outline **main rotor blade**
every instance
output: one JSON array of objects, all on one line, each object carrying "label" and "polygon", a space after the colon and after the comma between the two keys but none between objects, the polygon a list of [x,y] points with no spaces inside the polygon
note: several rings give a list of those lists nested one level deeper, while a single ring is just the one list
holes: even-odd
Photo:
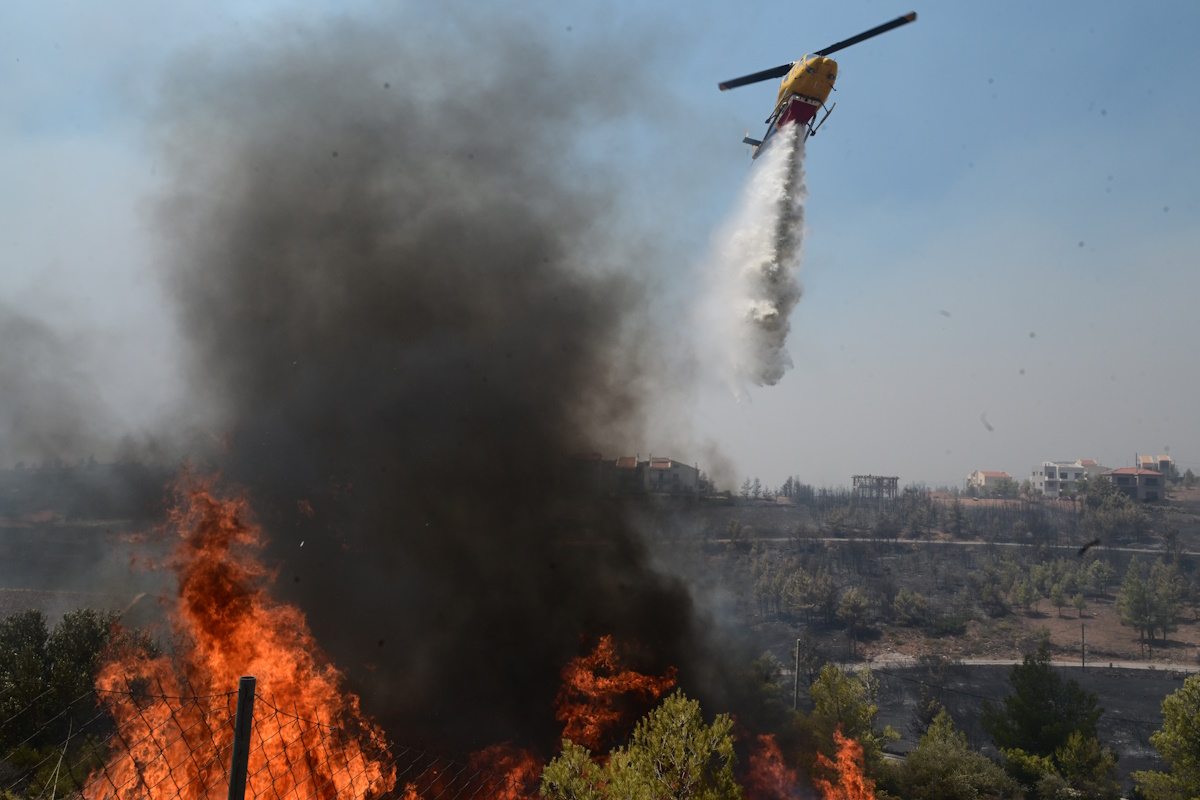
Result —
[{"label": "main rotor blade", "polygon": [[789,62],[789,63],[770,69],[726,81],[719,84],[719,89],[723,91],[758,82],[775,78],[781,77],[786,74],[796,62]]},{"label": "main rotor blade", "polygon": [[819,56],[826,56],[911,22],[917,18],[916,12],[912,12],[838,43],[814,53]]}]

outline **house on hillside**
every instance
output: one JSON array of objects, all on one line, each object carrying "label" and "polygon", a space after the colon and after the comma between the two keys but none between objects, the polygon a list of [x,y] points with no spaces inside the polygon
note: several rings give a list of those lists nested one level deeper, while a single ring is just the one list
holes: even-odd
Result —
[{"label": "house on hillside", "polygon": [[1137,468],[1145,470],[1160,472],[1165,479],[1176,475],[1173,458],[1169,455],[1164,454],[1153,456],[1139,456],[1137,460]]},{"label": "house on hillside", "polygon": [[1077,462],[1064,462],[1046,461],[1032,468],[1031,482],[1036,492],[1051,498],[1057,498],[1075,492],[1076,482],[1086,474],[1085,468]]},{"label": "house on hillside", "polygon": [[615,459],[615,488],[621,493],[643,493],[648,491],[648,472],[645,468],[646,462],[640,461],[638,456],[622,456]]},{"label": "house on hillside", "polygon": [[697,467],[679,462],[669,458],[651,457],[647,465],[647,482],[648,492],[698,496],[700,488],[699,483],[699,471]]},{"label": "house on hillside", "polygon": [[1155,470],[1148,470],[1134,467],[1117,469],[1104,473],[1104,477],[1112,481],[1118,490],[1139,501],[1153,501],[1165,499],[1165,479],[1163,473]]},{"label": "house on hillside", "polygon": [[[605,459],[600,461],[600,477],[597,483],[605,493],[634,494],[668,494],[698,496],[700,492],[699,468],[666,457],[652,457],[648,460],[641,460],[639,455]],[[586,459],[580,459],[581,464]]]},{"label": "house on hillside", "polygon": [[1107,467],[1100,465],[1095,459],[1078,459],[1075,464],[1082,468],[1085,476],[1089,481],[1108,471]]},{"label": "house on hillside", "polygon": [[994,490],[997,484],[1004,479],[1012,480],[1011,474],[1001,471],[976,470],[968,474],[967,481],[967,490],[974,489],[981,493],[989,493]]}]

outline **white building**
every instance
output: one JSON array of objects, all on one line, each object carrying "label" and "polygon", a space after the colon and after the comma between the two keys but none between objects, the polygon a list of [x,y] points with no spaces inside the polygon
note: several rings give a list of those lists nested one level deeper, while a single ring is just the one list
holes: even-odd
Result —
[{"label": "white building", "polygon": [[1108,468],[1100,464],[1096,461],[1092,459],[1078,459],[1075,464],[1083,468],[1084,475],[1088,478],[1089,481],[1104,473],[1108,472]]},{"label": "white building", "polygon": [[1086,474],[1086,467],[1078,461],[1072,462],[1064,462],[1046,461],[1033,467],[1031,479],[1035,491],[1051,498],[1057,498],[1075,490],[1076,482]]}]

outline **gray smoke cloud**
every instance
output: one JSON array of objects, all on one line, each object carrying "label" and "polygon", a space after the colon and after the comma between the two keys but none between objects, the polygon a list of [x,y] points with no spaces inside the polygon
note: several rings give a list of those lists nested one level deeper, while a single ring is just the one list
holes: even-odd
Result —
[{"label": "gray smoke cloud", "polygon": [[699,307],[700,330],[709,332],[708,351],[720,354],[724,378],[739,395],[747,384],[776,385],[793,365],[787,347],[791,314],[803,294],[797,275],[801,265],[804,230],[804,205],[807,195],[804,172],[804,143],[800,139],[801,126],[792,126],[773,137],[751,170],[741,197],[727,223],[716,233],[706,267],[707,291]]},{"label": "gray smoke cloud", "polygon": [[[3,530],[5,554],[0,560],[0,588],[26,590],[68,590],[87,593],[61,597],[48,606],[53,613],[62,613],[70,603],[126,602],[138,592],[154,588],[155,578],[143,575],[129,576],[130,552],[113,533],[123,531],[128,517],[146,519],[159,514],[167,472],[153,466],[155,451],[130,438],[122,438],[110,407],[101,397],[96,378],[97,338],[57,329],[46,322],[0,302],[0,432],[0,526]],[[103,521],[85,528],[73,526],[80,520]],[[99,463],[115,457],[120,463]]]},{"label": "gray smoke cloud", "polygon": [[114,427],[111,413],[100,398],[87,364],[85,348],[70,336],[55,330],[47,323],[0,304],[0,370],[0,468],[23,462],[31,465],[58,460],[70,463],[91,455],[111,454]]},{"label": "gray smoke cloud", "polygon": [[162,274],[179,314],[197,408],[228,434],[229,452],[217,461],[228,483],[246,486],[272,540],[270,558],[279,568],[278,594],[301,605],[319,639],[397,739],[467,748],[507,738],[553,742],[559,728],[550,709],[563,664],[603,633],[637,646],[643,670],[702,661],[691,597],[683,583],[654,569],[620,502],[598,501],[583,488],[573,454],[620,452],[641,438],[653,399],[671,391],[642,287],[623,267],[651,272],[649,232],[619,219],[620,185],[604,175],[605,129],[646,106],[625,71],[637,44],[590,43],[558,52],[529,33],[473,11],[470,21],[420,30],[350,25],[298,34],[239,58],[190,62],[167,85],[157,135],[169,177],[158,206]]}]

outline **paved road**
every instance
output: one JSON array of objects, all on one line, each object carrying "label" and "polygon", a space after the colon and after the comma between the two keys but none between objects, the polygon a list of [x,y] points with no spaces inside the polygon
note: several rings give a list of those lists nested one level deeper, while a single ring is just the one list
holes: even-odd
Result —
[{"label": "paved road", "polygon": [[[1189,674],[1200,674],[1200,665],[1194,663],[1188,664],[1164,662],[1089,660],[1087,664],[1089,668],[1111,668],[1135,670],[1182,672]],[[874,668],[892,669],[918,666],[917,660],[908,656],[896,655],[884,655],[871,658],[867,663]],[[1009,666],[1024,663],[1022,658],[1011,658],[1007,659],[971,659],[953,660],[954,664],[968,666]],[[1080,662],[1055,660],[1050,665],[1062,668],[1080,668]],[[861,666],[861,663],[843,665],[851,668]]]},{"label": "paved road", "polygon": [[[934,545],[980,547],[1043,548],[1078,552],[1081,545],[1059,545],[1012,542],[993,542],[946,540],[861,538],[816,537],[803,539],[808,542],[835,543],[859,542],[876,544],[922,545]],[[1119,552],[1141,554],[1164,555],[1164,550],[1160,547],[1109,547],[1097,546],[1094,550],[1108,552]],[[758,537],[748,541],[757,542],[788,543],[795,541],[794,537]],[[1200,556],[1199,551],[1181,551],[1182,556]],[[731,539],[717,539],[712,541],[727,545]]]}]

